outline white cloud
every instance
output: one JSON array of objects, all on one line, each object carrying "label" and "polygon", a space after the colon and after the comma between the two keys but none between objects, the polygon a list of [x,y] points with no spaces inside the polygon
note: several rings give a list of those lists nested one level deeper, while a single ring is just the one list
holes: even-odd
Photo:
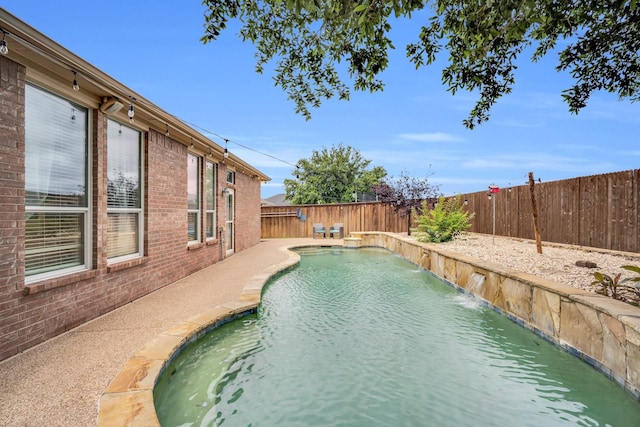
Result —
[{"label": "white cloud", "polygon": [[560,143],[555,146],[559,149],[566,151],[572,151],[578,153],[597,150],[601,149],[601,148],[592,144],[568,143]]},{"label": "white cloud", "polygon": [[405,133],[397,135],[398,138],[407,140],[425,142],[450,142],[463,141],[463,138],[450,134],[442,132],[434,132],[432,133]]},{"label": "white cloud", "polygon": [[630,150],[628,151],[622,151],[621,150],[620,155],[631,157],[640,157],[640,150]]},{"label": "white cloud", "polygon": [[399,149],[372,149],[362,151],[363,156],[372,161],[372,165],[380,165],[385,167],[391,174],[395,173],[394,166],[398,166],[398,170],[402,169],[425,168],[432,164],[458,164],[465,159],[465,153],[453,150],[434,150],[423,148],[421,150]]},{"label": "white cloud", "polygon": [[615,166],[609,163],[574,157],[566,157],[542,153],[533,153],[529,154],[523,153],[516,155],[511,155],[487,157],[483,158],[479,157],[463,162],[461,166],[464,168],[475,169],[498,169],[507,170],[512,169],[535,170],[559,171],[579,173],[588,170],[600,170],[610,168]]}]

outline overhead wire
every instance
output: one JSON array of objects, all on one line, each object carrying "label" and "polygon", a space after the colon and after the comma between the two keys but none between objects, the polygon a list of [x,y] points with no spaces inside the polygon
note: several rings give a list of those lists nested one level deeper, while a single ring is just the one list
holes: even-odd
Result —
[{"label": "overhead wire", "polygon": [[[73,74],[73,89],[78,91],[77,76],[80,74],[87,78],[91,79],[93,83],[99,86],[107,87],[112,91],[116,93],[122,90],[103,81],[88,70],[80,70],[74,67],[64,59],[53,55],[45,51],[40,47],[2,28],[0,28],[4,36],[8,35],[18,43],[37,52],[42,55],[48,57],[62,67],[70,70]],[[255,149],[224,137],[215,132],[211,131],[192,123],[185,121],[174,115],[171,115],[176,119],[192,127],[219,138],[223,140],[225,144],[230,142],[245,149],[270,158],[290,166],[297,168],[297,165],[291,163],[270,154]],[[129,109],[127,113],[131,122],[133,122],[134,108],[133,101],[141,105],[151,105],[139,97],[129,94]],[[166,125],[165,134],[169,132],[167,123],[162,123]]]},{"label": "overhead wire", "polygon": [[216,136],[216,137],[222,139],[226,143],[232,143],[247,150],[251,151],[270,158],[290,166],[297,168],[297,165],[291,163],[270,154],[262,152],[253,148],[239,143],[230,139],[224,137],[215,132],[206,129],[202,127],[179,118],[174,116],[177,119],[187,124],[192,127],[196,128],[205,133]]}]

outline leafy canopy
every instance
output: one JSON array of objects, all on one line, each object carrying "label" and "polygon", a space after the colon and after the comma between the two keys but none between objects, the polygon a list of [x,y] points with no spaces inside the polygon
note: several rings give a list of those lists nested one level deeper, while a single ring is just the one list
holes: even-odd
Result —
[{"label": "leafy canopy", "polygon": [[292,173],[297,179],[284,179],[285,193],[285,198],[295,204],[338,203],[350,202],[354,201],[353,193],[366,193],[383,178],[386,176],[386,170],[379,165],[367,170],[371,161],[365,159],[357,149],[340,144],[329,149],[324,148],[320,151],[313,150],[310,159],[300,159],[296,165],[296,170]]},{"label": "leafy canopy", "polygon": [[395,211],[399,213],[401,217],[407,217],[407,231],[410,236],[411,233],[411,215],[413,210],[423,205],[423,202],[438,197],[439,190],[439,186],[429,183],[428,178],[421,178],[411,177],[406,171],[402,171],[398,177],[391,177],[383,179],[380,183],[372,188],[379,201],[386,203],[393,207]]},{"label": "leafy canopy", "polygon": [[402,171],[398,177],[394,177],[384,178],[380,183],[371,189],[376,194],[379,201],[390,204],[402,217],[411,214],[412,209],[422,206],[423,200],[433,199],[439,197],[439,186],[434,184],[429,183],[428,178],[418,178],[410,176],[407,171]]},{"label": "leafy canopy", "polygon": [[394,47],[389,37],[392,23],[411,18],[414,12],[430,6],[433,14],[423,25],[416,41],[406,46],[407,57],[417,68],[434,63],[437,55],[444,49],[449,54],[448,64],[442,71],[442,81],[453,94],[462,89],[478,93],[479,99],[463,123],[470,129],[488,120],[491,108],[501,96],[510,93],[515,82],[516,60],[525,49],[533,47],[532,62],[558,49],[557,71],[568,71],[575,82],[561,93],[573,114],[584,108],[593,91],[605,90],[633,101],[640,99],[640,9],[634,0],[489,0],[485,1],[447,0],[426,1],[410,0],[203,0],[206,7],[204,43],[215,40],[231,18],[241,21],[240,37],[256,45],[257,72],[262,73],[266,64],[276,60],[274,83],[283,89],[295,104],[297,112],[310,119],[309,107],[319,107],[324,98],[350,99],[350,88],[340,77],[340,63],[345,62],[354,89],[373,92],[383,90],[384,84],[378,75],[388,67],[388,51]]}]

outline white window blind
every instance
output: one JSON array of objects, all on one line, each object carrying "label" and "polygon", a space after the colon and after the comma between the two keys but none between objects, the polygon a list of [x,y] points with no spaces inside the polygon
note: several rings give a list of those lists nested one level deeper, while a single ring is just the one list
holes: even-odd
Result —
[{"label": "white window blind", "polygon": [[115,258],[139,253],[138,236],[139,225],[138,224],[138,214],[132,213],[108,213],[108,229],[107,252],[109,258]]},{"label": "white window blind", "polygon": [[107,255],[112,262],[115,258],[142,256],[141,230],[143,226],[142,217],[142,211],[141,172],[142,168],[141,157],[141,132],[109,119],[108,123],[107,164],[107,208],[108,212]]},{"label": "white window blind", "polygon": [[187,225],[188,242],[195,242],[200,241],[200,210],[201,206],[200,199],[200,158],[194,154],[188,153],[187,160],[187,173],[188,183],[187,194],[188,198],[187,215]]},{"label": "white window blind", "polygon": [[46,274],[53,275],[63,274],[73,270],[89,268],[88,243],[89,190],[87,173],[88,155],[87,137],[88,133],[88,115],[86,109],[27,83],[25,88],[25,273],[29,281],[38,280]]},{"label": "white window blind", "polygon": [[25,263],[27,274],[36,274],[78,266],[82,264],[83,256],[83,242],[84,214],[69,213],[29,212],[27,216],[25,235],[26,239],[25,248]]},{"label": "white window blind", "polygon": [[208,161],[206,163],[206,197],[205,201],[206,205],[206,237],[209,239],[216,237],[216,220],[215,216],[216,206],[216,164]]}]

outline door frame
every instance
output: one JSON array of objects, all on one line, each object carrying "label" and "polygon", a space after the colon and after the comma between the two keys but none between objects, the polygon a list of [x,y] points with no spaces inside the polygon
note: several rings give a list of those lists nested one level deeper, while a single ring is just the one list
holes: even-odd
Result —
[{"label": "door frame", "polygon": [[227,189],[225,197],[225,244],[226,256],[232,255],[234,253],[235,245],[235,193],[233,189]]}]

